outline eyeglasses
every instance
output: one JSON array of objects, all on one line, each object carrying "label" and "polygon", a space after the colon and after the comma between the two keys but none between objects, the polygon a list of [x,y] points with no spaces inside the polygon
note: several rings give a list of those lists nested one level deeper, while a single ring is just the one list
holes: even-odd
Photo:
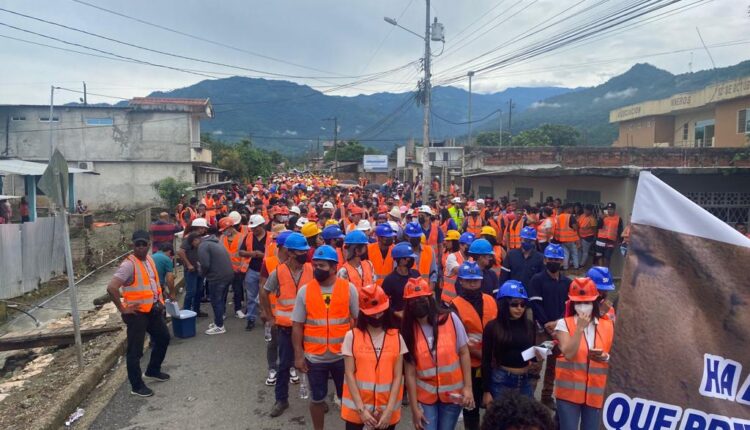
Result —
[{"label": "eyeglasses", "polygon": [[516,301],[518,302],[510,302],[509,305],[512,308],[525,308],[526,306],[526,302],[520,301]]}]

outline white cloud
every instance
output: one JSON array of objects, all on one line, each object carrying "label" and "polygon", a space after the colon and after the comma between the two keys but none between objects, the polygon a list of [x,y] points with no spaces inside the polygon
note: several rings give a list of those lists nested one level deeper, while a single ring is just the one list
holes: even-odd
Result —
[{"label": "white cloud", "polygon": [[289,130],[288,129],[284,131],[284,134],[287,135],[295,136],[299,134],[298,133],[297,131]]},{"label": "white cloud", "polygon": [[541,101],[537,102],[535,102],[530,105],[530,109],[547,108],[561,108],[563,105],[559,103],[548,103]]},{"label": "white cloud", "polygon": [[622,99],[631,97],[637,93],[638,89],[633,87],[630,87],[624,90],[615,92],[609,91],[602,97],[605,99]]}]

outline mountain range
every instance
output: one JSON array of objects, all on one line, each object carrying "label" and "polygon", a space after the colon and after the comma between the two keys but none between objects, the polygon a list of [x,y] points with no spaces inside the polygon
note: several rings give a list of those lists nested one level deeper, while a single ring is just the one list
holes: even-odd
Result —
[{"label": "mountain range", "polygon": [[[308,86],[286,81],[239,77],[202,81],[194,85],[166,92],[152,92],[150,97],[210,98],[215,110],[215,117],[202,123],[202,131],[222,140],[232,141],[249,136],[258,147],[277,150],[286,154],[300,154],[315,145],[318,138],[322,141],[333,139],[333,122],[326,119],[336,117],[339,125],[339,139],[356,139],[385,153],[411,137],[421,141],[423,108],[416,103],[415,93],[377,93],[350,97],[329,95]],[[513,99],[512,132],[516,133],[545,123],[564,124],[577,128],[582,134],[582,145],[610,145],[617,135],[616,127],[608,122],[610,110],[651,99],[668,97],[672,94],[699,89],[714,82],[750,75],[750,60],[733,66],[676,75],[648,64],[636,64],[623,74],[613,77],[601,85],[585,88],[537,87],[518,87],[491,94],[472,94],[472,106],[475,134],[485,130],[497,131],[500,124],[500,108],[503,116],[503,127],[508,128],[508,102]],[[469,92],[456,87],[434,87],[432,95],[431,139],[437,141],[455,137],[460,142],[466,139]]]}]

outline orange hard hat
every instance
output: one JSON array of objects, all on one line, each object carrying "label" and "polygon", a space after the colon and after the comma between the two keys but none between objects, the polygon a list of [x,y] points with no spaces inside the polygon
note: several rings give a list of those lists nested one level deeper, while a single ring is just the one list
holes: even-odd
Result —
[{"label": "orange hard hat", "polygon": [[387,206],[385,205],[381,205],[380,207],[379,205],[378,212],[380,214],[384,214],[388,212]]},{"label": "orange hard hat", "polygon": [[408,299],[432,295],[431,289],[428,283],[425,279],[421,278],[410,278],[406,284],[404,288],[404,294],[403,298]]},{"label": "orange hard hat", "polygon": [[364,212],[363,208],[360,207],[356,205],[350,205],[349,208],[350,215],[362,215]]},{"label": "orange hard hat", "polygon": [[389,299],[382,288],[376,284],[363,286],[359,291],[359,307],[362,312],[367,315],[372,315],[383,312],[389,308]]},{"label": "orange hard hat", "polygon": [[278,211],[278,214],[281,215],[289,215],[289,208],[285,206],[281,206]]},{"label": "orange hard hat", "polygon": [[220,219],[218,223],[218,227],[220,232],[222,232],[228,228],[234,226],[234,222],[233,219],[227,216]]},{"label": "orange hard hat", "polygon": [[569,290],[569,299],[573,302],[588,302],[595,301],[599,295],[595,282],[589,278],[575,278],[570,285]]}]

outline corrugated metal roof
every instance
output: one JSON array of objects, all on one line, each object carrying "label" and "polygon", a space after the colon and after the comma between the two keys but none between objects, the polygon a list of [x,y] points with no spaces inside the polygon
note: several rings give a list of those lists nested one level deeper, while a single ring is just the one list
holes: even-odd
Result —
[{"label": "corrugated metal roof", "polygon": [[[47,164],[26,161],[15,159],[7,159],[3,160],[0,160],[0,172],[8,174],[25,175],[42,176],[47,166]],[[99,174],[91,170],[88,170],[71,167],[69,167],[68,172],[76,174],[84,173],[93,174]]]},{"label": "corrugated metal roof", "polygon": [[177,98],[163,98],[141,97],[135,97],[129,101],[129,105],[155,105],[168,104],[192,106],[205,106],[209,103],[209,99],[199,99]]}]

